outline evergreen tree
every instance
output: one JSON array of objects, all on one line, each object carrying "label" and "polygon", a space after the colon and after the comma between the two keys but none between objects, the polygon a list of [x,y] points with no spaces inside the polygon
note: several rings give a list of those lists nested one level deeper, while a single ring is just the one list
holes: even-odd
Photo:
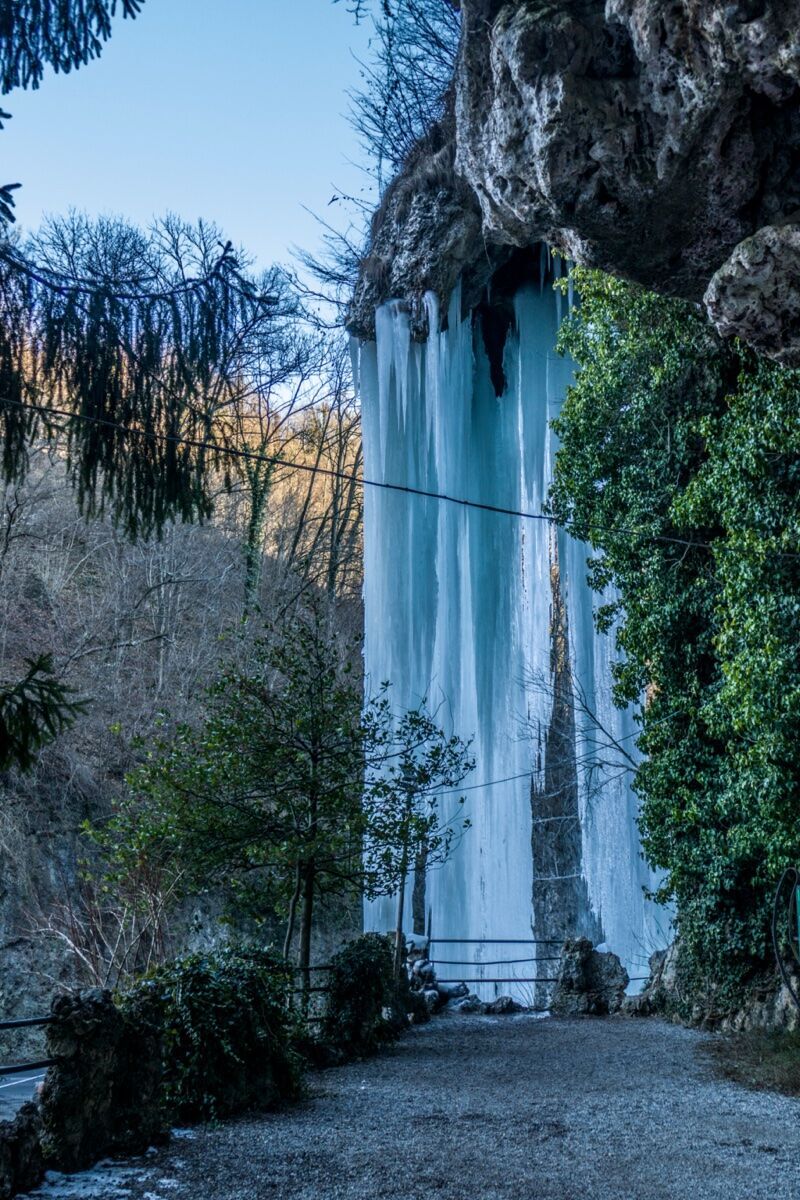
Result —
[{"label": "evergreen tree", "polygon": [[100,55],[103,45],[111,35],[112,19],[119,13],[126,18],[135,18],[146,0],[7,0],[0,7],[0,93],[5,94],[16,88],[35,88],[39,86],[46,66],[63,73],[79,68]]},{"label": "evergreen tree", "polygon": [[[104,44],[111,35],[112,21],[119,11],[125,18],[136,18],[146,0],[5,0],[0,6],[0,96],[17,89],[38,88],[48,65],[61,74],[79,68],[100,55]],[[0,185],[0,228],[14,220],[14,191],[20,184]],[[0,110],[0,130],[4,121],[10,119],[11,113]]]},{"label": "evergreen tree", "polygon": [[0,685],[0,771],[15,766],[23,770],[30,768],[35,760],[36,752],[70,726],[78,715],[85,711],[85,702],[76,698],[72,690],[60,682],[55,675],[51,656],[45,655],[26,662],[28,669],[23,678],[11,684]]}]

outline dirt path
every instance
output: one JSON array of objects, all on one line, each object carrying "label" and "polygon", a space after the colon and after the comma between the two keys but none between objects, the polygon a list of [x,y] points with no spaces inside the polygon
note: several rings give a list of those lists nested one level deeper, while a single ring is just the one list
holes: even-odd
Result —
[{"label": "dirt path", "polygon": [[82,1196],[108,1200],[128,1196],[152,1200],[582,1200],[800,1200],[800,1101],[749,1091],[715,1078],[703,1052],[704,1036],[657,1022],[627,1019],[541,1020],[525,1016],[506,1018],[444,1017],[410,1034],[388,1055],[313,1077],[308,1101],[286,1112],[192,1132],[147,1161],[83,1178],[84,1189],[63,1191],[57,1181],[36,1196]]}]

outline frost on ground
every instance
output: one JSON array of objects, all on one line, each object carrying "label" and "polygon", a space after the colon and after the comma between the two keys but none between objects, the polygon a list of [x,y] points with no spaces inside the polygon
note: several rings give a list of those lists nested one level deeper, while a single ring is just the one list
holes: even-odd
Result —
[{"label": "frost on ground", "polygon": [[[43,1185],[26,1195],[29,1200],[112,1200],[166,1200],[181,1186],[177,1179],[165,1176],[163,1164],[149,1164],[147,1160],[152,1158],[152,1153],[145,1158],[131,1163],[104,1161],[90,1170],[73,1175],[48,1172]],[[180,1170],[181,1161],[174,1158],[170,1165],[173,1170]]]},{"label": "frost on ground", "polygon": [[196,1129],[179,1128],[172,1131],[173,1147],[169,1157],[168,1170],[173,1174],[165,1174],[165,1165],[158,1150],[151,1147],[143,1157],[125,1161],[103,1160],[90,1170],[71,1175],[48,1171],[42,1186],[22,1196],[17,1200],[129,1200],[170,1200],[181,1187],[179,1176],[186,1166],[185,1161],[176,1153],[179,1143],[189,1143],[199,1135]]}]

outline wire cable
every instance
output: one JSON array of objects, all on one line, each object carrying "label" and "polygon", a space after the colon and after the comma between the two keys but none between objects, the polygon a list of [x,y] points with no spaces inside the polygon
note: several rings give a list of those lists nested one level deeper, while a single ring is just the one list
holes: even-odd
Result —
[{"label": "wire cable", "polygon": [[[594,522],[561,522],[551,514],[504,507],[412,486],[371,479],[346,471],[287,460],[278,455],[269,455],[223,444],[133,428],[107,418],[41,405],[31,405],[20,401],[4,399],[0,406],[14,406],[32,413],[86,422],[117,431],[125,436],[200,450],[225,457],[258,461],[300,472],[357,483],[362,486],[422,497],[462,507],[516,518],[543,522],[570,531],[577,540],[585,540],[591,530],[616,535],[643,536],[646,540],[711,551],[721,548],[704,541],[648,532],[644,527],[607,526]],[[774,557],[800,558],[800,552],[769,550]]]}]

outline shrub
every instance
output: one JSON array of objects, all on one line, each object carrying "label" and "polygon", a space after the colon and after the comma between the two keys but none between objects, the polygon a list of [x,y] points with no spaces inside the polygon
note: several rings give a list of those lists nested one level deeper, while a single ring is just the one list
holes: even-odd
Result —
[{"label": "shrub", "polygon": [[118,999],[125,1017],[141,1026],[160,1030],[163,1059],[165,1107],[170,1120],[210,1119],[252,1109],[263,1109],[298,1096],[300,1088],[299,1061],[291,1048],[292,1018],[287,1003],[287,977],[284,966],[267,951],[240,948],[202,955],[194,954],[156,969]]},{"label": "shrub", "polygon": [[324,1029],[325,1037],[344,1053],[358,1055],[372,1052],[396,1037],[400,1024],[392,1015],[396,1008],[396,992],[394,980],[393,948],[389,938],[375,933],[368,933],[347,944],[331,961],[328,1008]]}]

